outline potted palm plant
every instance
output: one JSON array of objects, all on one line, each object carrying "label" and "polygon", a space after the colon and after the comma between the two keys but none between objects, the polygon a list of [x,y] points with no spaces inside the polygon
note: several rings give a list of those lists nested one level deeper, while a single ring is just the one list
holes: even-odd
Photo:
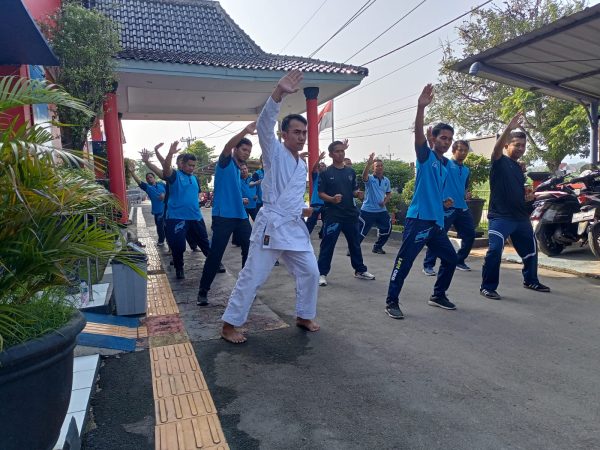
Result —
[{"label": "potted palm plant", "polygon": [[71,283],[70,276],[83,258],[91,257],[106,261],[117,254],[121,234],[112,216],[117,204],[113,196],[98,184],[74,171],[65,170],[65,163],[82,165],[84,161],[74,153],[50,147],[51,133],[42,125],[17,125],[18,120],[7,120],[7,111],[17,106],[48,103],[73,108],[91,115],[91,111],[81,102],[57,87],[44,82],[14,77],[1,77],[0,82],[0,406],[0,446],[4,449],[51,449],[57,440],[70,400],[74,346],[77,335],[84,328],[85,320],[76,308],[65,300],[63,289]]}]

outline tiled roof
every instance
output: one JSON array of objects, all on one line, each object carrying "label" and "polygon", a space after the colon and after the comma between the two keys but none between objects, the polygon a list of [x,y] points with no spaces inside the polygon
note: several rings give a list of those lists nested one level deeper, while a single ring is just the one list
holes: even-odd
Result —
[{"label": "tiled roof", "polygon": [[368,69],[360,67],[305,58],[269,54],[263,51],[226,13],[217,1],[206,0],[87,0],[88,7],[102,12],[120,25],[122,50],[118,56],[122,59],[201,65],[231,68],[287,71],[296,68],[306,72],[316,72],[367,75]]}]

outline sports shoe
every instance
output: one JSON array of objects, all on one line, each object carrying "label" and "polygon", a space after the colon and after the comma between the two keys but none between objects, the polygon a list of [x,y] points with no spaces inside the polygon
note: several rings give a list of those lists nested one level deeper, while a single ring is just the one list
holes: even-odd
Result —
[{"label": "sports shoe", "polygon": [[217,271],[219,273],[225,273],[226,271],[226,270],[223,264],[221,262]]},{"label": "sports shoe", "polygon": [[180,269],[176,269],[176,278],[179,279],[185,279],[184,269],[182,268]]},{"label": "sports shoe", "polygon": [[460,263],[456,265],[456,269],[462,271],[470,271],[472,270],[469,266],[464,263]]},{"label": "sports shoe", "polygon": [[495,290],[481,289],[480,290],[480,294],[488,299],[499,300],[501,299],[501,297]]},{"label": "sports shoe", "polygon": [[381,254],[386,254],[386,253],[383,249],[378,247],[374,247],[372,250],[372,253]]},{"label": "sports shoe", "polygon": [[319,278],[319,286],[327,286],[327,280],[325,275],[320,275]]},{"label": "sports shoe", "polygon": [[397,304],[395,305],[387,305],[385,309],[386,314],[390,317],[394,319],[401,319],[405,318],[401,310]]},{"label": "sports shoe", "polygon": [[424,267],[422,270],[423,273],[428,276],[435,276],[437,275],[436,271],[432,268],[428,267]]},{"label": "sports shoe", "polygon": [[157,246],[161,247],[164,246],[164,242],[159,242],[158,241]]},{"label": "sports shoe", "polygon": [[357,278],[365,280],[375,280],[375,276],[372,274],[366,271],[364,272],[355,272],[354,277]]},{"label": "sports shoe", "polygon": [[455,310],[456,308],[455,304],[454,304],[444,295],[438,296],[432,295],[429,300],[428,303],[430,306],[434,306],[439,307],[443,309],[450,310]]},{"label": "sports shoe", "polygon": [[526,284],[528,283],[523,283],[523,287],[527,289],[530,289],[539,292],[551,292],[550,288],[538,282],[539,283]]},{"label": "sports shoe", "polygon": [[346,253],[346,256],[349,256],[347,257],[351,256],[350,253],[349,249]]},{"label": "sports shoe", "polygon": [[197,298],[197,305],[200,306],[204,306],[208,305],[207,294],[207,290],[200,288]]},{"label": "sports shoe", "polygon": [[280,265],[279,260],[276,260],[274,264],[274,266],[279,266]]}]

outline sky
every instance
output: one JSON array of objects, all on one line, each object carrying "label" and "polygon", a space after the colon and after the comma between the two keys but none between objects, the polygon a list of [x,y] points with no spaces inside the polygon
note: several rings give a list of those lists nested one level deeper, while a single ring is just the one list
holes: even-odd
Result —
[{"label": "sky", "polygon": [[[335,139],[348,138],[350,146],[346,154],[355,161],[365,160],[371,152],[387,158],[409,161],[414,159],[412,131],[393,131],[409,128],[414,121],[415,107],[386,117],[361,123],[367,119],[416,105],[418,95],[425,84],[438,82],[438,71],[442,55],[441,42],[456,40],[456,26],[469,17],[462,19],[391,55],[370,64],[364,63],[406,43],[480,4],[482,0],[377,0],[359,17],[321,49],[314,57],[323,60],[365,66],[369,69],[369,74],[358,87],[335,99]],[[271,53],[307,57],[320,46],[364,4],[366,0],[221,0],[220,4],[233,20],[265,51]],[[123,121],[123,127],[127,142],[124,146],[125,157],[139,159],[139,150],[144,147],[151,148],[158,142],[170,143],[183,137],[214,135],[203,139],[206,144],[215,148],[217,155],[230,137],[242,129],[247,122],[234,122],[221,132],[213,133],[230,122]],[[356,52],[421,2],[417,9],[374,43],[355,56]],[[320,147],[323,151],[331,141],[331,129],[320,133]],[[258,157],[260,150],[253,152],[252,157]],[[495,0],[488,8],[494,4],[501,4],[501,0]],[[256,145],[259,139],[252,137]],[[224,137],[225,131],[232,133]],[[303,27],[313,14],[313,18]]]}]

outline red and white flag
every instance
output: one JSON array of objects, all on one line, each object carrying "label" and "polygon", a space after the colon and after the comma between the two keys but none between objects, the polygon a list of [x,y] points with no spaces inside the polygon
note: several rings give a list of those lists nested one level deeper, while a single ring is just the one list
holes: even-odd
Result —
[{"label": "red and white flag", "polygon": [[332,127],[333,123],[333,100],[329,100],[325,105],[321,111],[320,111],[318,116],[319,132]]}]

